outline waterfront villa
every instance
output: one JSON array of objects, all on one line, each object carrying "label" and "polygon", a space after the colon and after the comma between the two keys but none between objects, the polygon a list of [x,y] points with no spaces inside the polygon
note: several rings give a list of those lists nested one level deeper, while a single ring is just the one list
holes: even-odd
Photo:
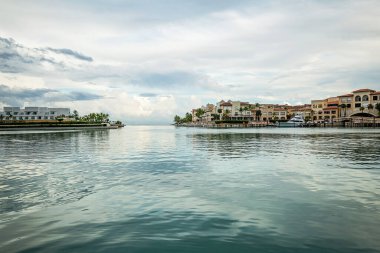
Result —
[{"label": "waterfront villa", "polygon": [[314,115],[314,120],[318,120],[333,121],[337,119],[357,117],[375,117],[378,115],[376,111],[376,104],[380,102],[380,92],[375,90],[367,89],[361,89],[353,91],[351,93],[342,95],[335,97],[319,100],[312,100],[312,107]]},{"label": "waterfront villa", "polygon": [[226,101],[222,100],[215,105],[209,104],[201,107],[203,114],[199,114],[199,109],[192,109],[192,121],[195,123],[199,122],[206,123],[211,123],[217,120],[230,120],[237,121],[241,120],[250,122],[255,121],[285,121],[296,115],[302,116],[305,120],[320,122],[336,122],[354,119],[358,117],[365,118],[373,118],[378,116],[378,112],[375,105],[380,102],[380,91],[376,91],[371,89],[358,89],[348,94],[331,97],[325,99],[311,100],[311,104],[299,105],[293,106],[289,105],[267,104],[251,104],[247,102],[235,101],[230,100]]},{"label": "waterfront villa", "polygon": [[5,107],[3,108],[4,112],[0,112],[0,116],[2,119],[23,120],[55,120],[57,116],[58,117],[65,117],[70,115],[70,109],[68,108],[59,108],[37,107],[24,107],[26,108],[22,109],[19,107]]}]

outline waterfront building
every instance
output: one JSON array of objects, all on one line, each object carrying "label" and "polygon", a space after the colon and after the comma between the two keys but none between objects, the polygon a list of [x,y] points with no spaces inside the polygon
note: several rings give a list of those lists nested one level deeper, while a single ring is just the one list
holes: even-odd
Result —
[{"label": "waterfront building", "polygon": [[252,104],[251,106],[248,102],[232,101],[231,102],[232,106],[232,110],[230,115],[230,119],[235,120],[245,120],[252,121],[253,119],[253,115],[251,111]]},{"label": "waterfront building", "polygon": [[55,120],[57,116],[58,117],[66,117],[70,115],[70,109],[68,108],[59,108],[37,107],[26,107],[23,109],[19,107],[5,107],[3,108],[4,112],[0,112],[0,116],[4,119],[15,120]]},{"label": "waterfront building", "polygon": [[273,109],[273,119],[276,120],[286,120],[287,118],[288,113],[288,109],[285,107],[278,107]]},{"label": "waterfront building", "polygon": [[272,119],[273,115],[274,105],[270,104],[264,104],[260,105],[259,109],[261,112],[261,118],[260,116],[259,121],[268,121]]},{"label": "waterfront building", "polygon": [[[380,102],[379,98],[380,94],[380,92],[376,92],[375,90],[367,89],[360,89],[352,92],[353,97],[352,95],[351,107],[352,109],[349,114],[347,114],[348,117],[359,116],[367,116],[372,117],[376,116],[375,108],[375,104]],[[372,105],[373,109],[370,109],[369,105]]]},{"label": "waterfront building", "polygon": [[330,122],[337,118],[338,116],[339,102],[339,98],[337,97],[330,97],[330,98],[318,100],[312,100],[311,103],[311,107],[312,111],[311,114],[313,114],[313,120],[316,120],[320,122],[324,121],[328,121]]},{"label": "waterfront building", "polygon": [[199,122],[210,123],[216,120],[237,120],[260,121],[284,121],[296,116],[300,116],[308,121],[321,122],[343,122],[348,120],[352,117],[375,117],[379,114],[376,109],[376,104],[380,102],[380,91],[368,89],[360,89],[348,94],[323,99],[311,100],[311,104],[297,105],[293,106],[289,105],[273,104],[250,104],[249,102],[233,101],[230,100],[226,101],[222,100],[215,105],[209,104],[200,108],[205,112],[197,118],[197,109],[192,109],[193,122]]},{"label": "waterfront building", "polygon": [[[245,120],[252,121],[255,115],[252,112],[253,105],[247,102],[235,101],[228,100],[228,102],[222,100],[215,105],[211,104],[207,104],[207,105],[197,109],[192,109],[192,117],[193,115],[192,122],[202,122],[206,123],[221,119],[240,120]],[[197,110],[202,109],[204,113],[197,116]]]},{"label": "waterfront building", "polygon": [[370,89],[359,89],[352,91],[352,93],[341,95],[336,97],[319,100],[312,100],[312,107],[314,114],[314,119],[328,121],[332,122],[339,118],[343,118],[362,117],[376,117],[377,115],[375,107],[376,103],[380,103],[380,92]]}]

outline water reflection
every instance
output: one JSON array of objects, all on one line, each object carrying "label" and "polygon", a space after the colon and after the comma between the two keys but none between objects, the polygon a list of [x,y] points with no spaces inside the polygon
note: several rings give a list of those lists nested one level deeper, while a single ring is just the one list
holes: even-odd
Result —
[{"label": "water reflection", "polygon": [[298,252],[379,252],[380,246],[377,237],[380,231],[380,190],[378,186],[380,162],[379,144],[380,132],[365,133],[356,131],[316,130],[270,130],[252,129],[248,130],[178,129],[167,127],[127,127],[120,131],[100,131],[53,133],[0,134],[0,252],[135,252],[148,251],[161,252]]}]

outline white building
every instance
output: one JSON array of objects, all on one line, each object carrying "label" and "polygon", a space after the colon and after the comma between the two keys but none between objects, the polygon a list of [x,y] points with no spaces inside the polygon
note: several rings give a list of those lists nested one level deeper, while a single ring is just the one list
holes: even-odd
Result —
[{"label": "white building", "polygon": [[6,118],[10,118],[14,120],[55,120],[57,116],[58,117],[62,117],[69,116],[70,114],[70,109],[68,108],[59,108],[37,107],[25,107],[25,109],[21,109],[20,107],[4,107],[4,111],[0,113],[4,119]]}]

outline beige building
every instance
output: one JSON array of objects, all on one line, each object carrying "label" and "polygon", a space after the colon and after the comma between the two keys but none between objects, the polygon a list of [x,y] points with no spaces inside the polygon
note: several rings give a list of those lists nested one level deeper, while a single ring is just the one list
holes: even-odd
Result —
[{"label": "beige building", "polygon": [[380,103],[380,92],[370,89],[358,89],[351,93],[330,98],[319,100],[312,100],[311,104],[314,120],[335,121],[339,118],[345,118],[359,116],[364,117],[362,116],[372,117],[377,116],[377,112],[375,108],[376,103]]},{"label": "beige building", "polygon": [[252,121],[254,116],[252,113],[251,109],[252,105],[251,106],[248,102],[234,101],[228,100],[227,102],[223,100],[222,100],[216,104],[215,113],[220,114],[220,116],[221,120],[224,116],[225,120],[226,118],[234,120],[247,120]]},{"label": "beige building", "polygon": [[[379,98],[380,94],[380,92],[376,92],[375,90],[367,89],[360,89],[352,92],[352,94],[351,109],[349,114],[347,114],[348,117],[357,116],[364,114],[368,116],[376,116],[375,104],[380,102]],[[369,109],[369,105],[372,105],[373,109]],[[363,109],[364,107],[364,110],[360,110]]]},{"label": "beige building", "polygon": [[312,100],[311,103],[311,108],[312,110],[310,114],[313,116],[313,121],[320,121],[318,122],[326,121],[331,122],[338,118],[339,107],[339,98],[337,97],[330,97],[330,98],[319,100]]}]

